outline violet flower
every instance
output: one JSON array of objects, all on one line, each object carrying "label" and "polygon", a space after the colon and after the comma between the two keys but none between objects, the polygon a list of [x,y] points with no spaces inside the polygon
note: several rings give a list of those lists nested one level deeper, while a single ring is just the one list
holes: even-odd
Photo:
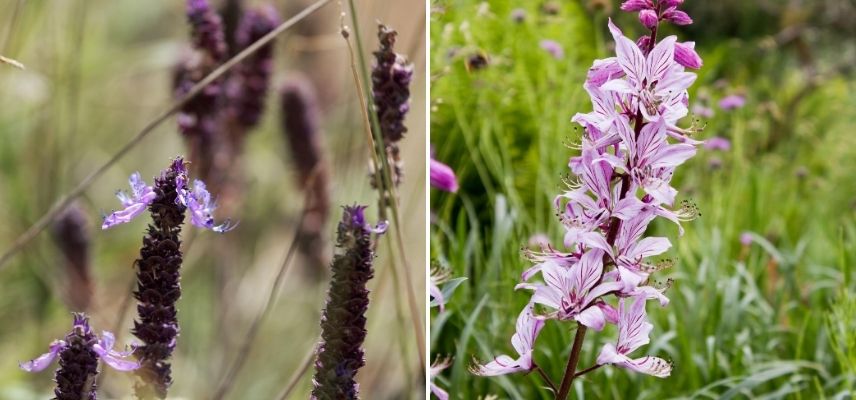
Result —
[{"label": "violet flower", "polygon": [[[202,181],[195,179],[193,189],[187,189],[187,171],[183,160],[180,156],[173,161],[173,165],[175,177],[171,184],[175,185],[177,196],[175,200],[176,205],[189,209],[191,213],[191,223],[197,227],[209,229],[219,233],[223,233],[233,229],[235,225],[228,220],[218,225],[215,224],[212,214],[216,208],[215,204]],[[135,172],[130,176],[129,180],[132,191],[130,195],[122,191],[117,191],[117,197],[125,208],[105,216],[101,228],[104,230],[129,222],[141,214],[157,200],[156,189],[146,184],[142,179],[139,172]]]},{"label": "violet flower", "polygon": [[130,177],[134,195],[118,194],[125,208],[106,217],[102,228],[106,229],[129,221],[148,207],[153,221],[149,226],[140,251],[140,258],[136,260],[138,286],[134,294],[137,301],[138,318],[135,322],[132,332],[144,343],[135,351],[143,366],[137,373],[146,384],[135,386],[139,398],[165,398],[172,381],[169,359],[175,348],[179,331],[176,303],[181,294],[180,279],[180,270],[182,259],[180,234],[186,211],[190,211],[192,224],[219,232],[226,232],[233,227],[228,221],[216,226],[211,215],[215,207],[203,183],[197,180],[191,190],[187,186],[187,170],[183,158],[178,157],[155,179],[154,186],[147,186],[136,172]]},{"label": "violet flower", "polygon": [[603,252],[599,250],[592,250],[585,253],[575,265],[570,268],[563,267],[553,263],[547,263],[542,266],[541,273],[545,280],[545,284],[519,284],[517,288],[533,289],[532,302],[544,305],[556,311],[544,317],[551,319],[566,320],[576,320],[582,324],[598,331],[602,330],[608,321],[613,323],[617,321],[615,310],[611,306],[600,299],[603,295],[620,290],[624,285],[620,282],[599,282],[603,272]]},{"label": "violet flower", "polygon": [[447,392],[436,384],[434,382],[434,378],[451,365],[451,358],[440,359],[439,356],[435,361],[430,367],[429,371],[430,383],[430,389],[432,393],[440,400],[448,400],[449,398],[448,392]]},{"label": "violet flower", "polygon": [[544,320],[537,318],[533,313],[533,304],[529,303],[520,314],[517,320],[516,327],[516,333],[512,336],[511,343],[518,355],[518,359],[514,359],[507,355],[501,355],[497,357],[492,361],[484,365],[476,364],[470,367],[470,373],[482,376],[493,376],[504,375],[510,373],[531,371],[535,366],[532,356],[534,345],[537,337],[544,325]]},{"label": "violet flower", "polygon": [[315,88],[307,77],[299,76],[291,76],[285,81],[280,89],[281,109],[281,126],[290,151],[298,186],[310,196],[311,202],[306,211],[306,215],[300,228],[298,247],[301,253],[311,260],[314,273],[324,271],[329,264],[325,230],[330,213],[330,171],[324,145],[324,133],[320,126],[321,113]]},{"label": "violet flower", "polygon": [[726,151],[730,150],[731,146],[731,142],[727,139],[722,137],[713,137],[708,139],[704,143],[704,148],[708,150],[721,151]]},{"label": "violet flower", "polygon": [[597,359],[598,365],[613,364],[634,371],[662,378],[669,377],[673,366],[668,362],[658,357],[647,356],[633,360],[627,356],[640,347],[649,343],[649,335],[654,326],[647,321],[645,307],[646,299],[642,297],[634,297],[632,306],[627,311],[626,299],[619,300],[619,311],[620,317],[618,323],[619,332],[617,344],[608,343],[604,345]]},{"label": "violet flower", "polygon": [[113,350],[115,339],[112,333],[103,331],[100,339],[91,330],[87,316],[79,313],[73,313],[73,328],[63,340],[55,340],[50,344],[48,352],[32,360],[18,364],[21,369],[28,372],[38,372],[47,368],[55,359],[59,358],[59,367],[56,372],[55,381],[57,385],[54,391],[57,400],[95,400],[97,396],[96,378],[99,372],[98,364],[99,360],[119,371],[131,371],[140,367],[140,363],[125,359],[133,353],[133,347],[130,351],[120,352]]},{"label": "violet flower", "polygon": [[441,313],[445,311],[446,299],[439,285],[447,281],[449,277],[449,270],[438,265],[431,268],[429,279],[429,295],[437,305]]},{"label": "violet flower", "polygon": [[[231,111],[235,119],[243,128],[248,129],[256,126],[261,118],[264,110],[264,104],[270,84],[270,78],[274,65],[274,43],[272,40],[239,65],[235,75],[231,77],[229,84],[230,90],[229,94]],[[278,26],[280,22],[280,18],[275,8],[269,4],[259,8],[248,11],[242,19],[237,29],[236,35],[237,53],[266,35]]]},{"label": "violet flower", "polygon": [[404,119],[410,108],[410,91],[409,87],[413,73],[413,66],[401,55],[394,51],[397,32],[380,23],[378,27],[378,34],[380,49],[374,52],[375,60],[372,71],[372,92],[380,128],[391,169],[393,185],[399,186],[403,178],[403,168],[398,143],[403,137],[407,130],[404,124]]},{"label": "violet flower", "polygon": [[739,240],[740,242],[743,246],[747,246],[751,245],[754,240],[753,238],[753,234],[751,232],[745,231],[740,234]]},{"label": "violet flower", "polygon": [[[598,365],[611,364],[660,377],[669,376],[671,365],[657,357],[629,358],[629,354],[648,342],[652,325],[646,321],[645,306],[648,300],[656,300],[663,307],[670,302],[665,292],[672,282],[656,286],[650,285],[651,275],[672,265],[671,260],[654,262],[650,259],[665,252],[672,246],[668,238],[645,236],[646,228],[658,216],[676,224],[680,235],[684,234],[681,223],[700,216],[696,206],[685,199],[675,206],[678,192],[670,183],[678,167],[695,155],[702,142],[689,137],[701,129],[680,127],[680,120],[688,114],[689,95],[687,90],[697,77],[685,68],[699,68],[702,64],[691,42],[679,45],[674,35],[655,42],[658,24],[663,21],[684,25],[692,20],[677,8],[682,0],[628,0],[621,5],[624,11],[639,11],[644,23],[652,33],[636,41],[626,38],[610,19],[608,26],[616,43],[616,57],[593,61],[584,86],[591,97],[593,112],[575,114],[573,120],[585,129],[578,147],[582,153],[570,159],[568,166],[573,176],[565,180],[568,189],[553,200],[557,215],[564,228],[564,252],[543,244],[541,252],[527,251],[526,256],[535,264],[521,274],[522,282],[514,288],[532,290],[530,302],[520,315],[514,345],[521,357],[517,360],[505,355],[486,365],[474,368],[472,372],[479,375],[496,375],[533,369],[532,348],[538,328],[533,321],[576,321],[577,328],[564,376],[555,398],[566,399],[582,356],[581,349],[588,329],[601,330],[612,324],[618,324],[619,336],[617,344],[606,344],[595,366],[578,374],[595,371]],[[537,303],[547,309],[547,314],[535,316],[532,306]],[[535,330],[529,336],[521,336],[521,326]],[[628,298],[633,300],[632,308],[625,307]],[[540,273],[541,281],[533,281]]]},{"label": "violet flower", "polygon": [[430,182],[431,186],[443,191],[454,193],[458,191],[458,183],[454,171],[448,166],[432,158],[430,161],[429,173],[430,171]]},{"label": "violet flower", "polygon": [[701,117],[706,118],[712,118],[715,114],[714,110],[710,107],[708,107],[700,103],[696,103],[692,108],[692,113]]},{"label": "violet flower", "polygon": [[729,111],[741,108],[745,105],[746,100],[744,96],[740,95],[730,95],[721,99],[719,103],[719,107],[724,110]]},{"label": "violet flower", "polygon": [[558,42],[548,39],[539,41],[539,46],[551,55],[554,59],[559,60],[564,59],[564,51],[562,46]]},{"label": "violet flower", "polygon": [[338,225],[337,246],[341,252],[335,256],[332,262],[332,276],[326,305],[321,320],[321,341],[318,348],[311,399],[358,399],[358,386],[355,379],[357,372],[365,363],[362,345],[366,335],[366,321],[365,314],[369,301],[366,285],[373,275],[374,247],[372,235],[383,233],[387,227],[385,222],[373,228],[365,219],[364,206],[350,206],[344,208],[342,221]]}]

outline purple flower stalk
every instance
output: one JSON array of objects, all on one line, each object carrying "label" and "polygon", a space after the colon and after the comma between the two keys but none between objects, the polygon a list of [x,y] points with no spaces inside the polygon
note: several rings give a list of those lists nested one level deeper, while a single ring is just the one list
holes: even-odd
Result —
[{"label": "purple flower stalk", "polygon": [[[188,93],[191,88],[226,60],[228,53],[221,17],[211,7],[207,0],[187,0],[186,7],[187,18],[191,28],[191,40],[193,48],[193,55],[177,68],[174,84],[175,97],[181,97]],[[198,170],[206,177],[212,167],[215,148],[215,138],[219,124],[218,117],[220,98],[223,91],[223,81],[220,79],[206,86],[200,93],[184,105],[177,116],[179,128],[187,140],[191,150],[191,157],[196,163]]]},{"label": "purple flower stalk", "polygon": [[90,305],[94,290],[94,286],[91,271],[91,228],[86,213],[75,203],[59,216],[52,229],[54,240],[62,255],[67,279],[66,290],[69,304],[76,310],[86,310]]},{"label": "purple flower stalk", "polygon": [[[651,258],[666,252],[672,245],[666,237],[645,237],[647,226],[658,216],[674,222],[682,235],[681,222],[692,220],[699,215],[697,208],[687,200],[676,204],[677,191],[670,183],[676,168],[695,155],[701,142],[690,137],[698,128],[682,128],[678,122],[688,114],[689,98],[687,88],[696,80],[696,75],[684,69],[702,66],[690,43],[681,46],[673,35],[657,41],[658,23],[665,21],[680,24],[691,23],[689,16],[677,9],[682,0],[628,0],[621,5],[624,11],[639,11],[643,23],[652,32],[642,40],[632,41],[609,20],[609,29],[616,43],[616,57],[595,61],[584,86],[592,99],[593,112],[576,114],[572,120],[585,128],[580,145],[581,155],[570,158],[569,167],[574,177],[568,180],[568,190],[556,197],[554,204],[565,231],[563,244],[567,251],[559,251],[547,245],[539,252],[527,252],[535,265],[522,273],[522,282],[515,288],[531,290],[532,298],[518,319],[517,330],[511,341],[520,357],[501,356],[486,364],[473,366],[473,373],[486,376],[531,371],[537,368],[533,351],[540,327],[547,321],[574,321],[577,327],[570,354],[556,398],[565,400],[575,377],[587,329],[602,330],[611,324],[619,326],[618,342],[605,345],[595,365],[580,373],[588,373],[603,365],[613,365],[659,377],[670,376],[671,364],[657,357],[630,358],[630,354],[648,342],[652,325],[646,321],[645,304],[651,299],[666,307],[670,300],[663,294],[669,285],[651,285],[651,274],[671,266],[671,261],[652,262]],[[692,54],[677,56],[679,46]],[[626,306],[627,298],[632,298],[632,306]],[[539,370],[551,385],[548,374]],[[542,281],[532,281],[540,273]]]},{"label": "purple flower stalk", "polygon": [[375,62],[372,72],[372,92],[385,148],[389,157],[393,183],[396,187],[401,183],[403,176],[403,169],[398,144],[408,130],[404,124],[404,119],[410,108],[410,92],[409,87],[413,72],[413,66],[401,55],[394,51],[397,32],[380,23],[378,29],[378,36],[380,44],[379,50],[374,52]]},{"label": "purple flower stalk", "polygon": [[119,371],[130,371],[141,367],[138,362],[126,360],[133,352],[133,347],[130,351],[118,352],[113,349],[115,338],[113,334],[104,330],[100,339],[92,331],[89,324],[88,317],[83,314],[75,313],[73,317],[73,327],[63,340],[54,340],[50,345],[49,351],[35,359],[19,364],[20,368],[28,372],[37,372],[46,369],[55,359],[59,358],[59,367],[56,372],[55,379],[57,385],[54,391],[57,400],[95,400],[97,396],[96,378],[99,372],[99,360]]},{"label": "purple flower stalk", "polygon": [[364,206],[350,206],[344,208],[343,217],[338,227],[337,246],[341,252],[335,256],[332,262],[332,276],[326,306],[321,319],[322,332],[315,367],[316,372],[313,381],[312,399],[358,399],[358,386],[355,380],[357,372],[365,363],[362,345],[366,335],[366,321],[365,314],[369,301],[366,285],[373,275],[373,266],[374,255],[372,234],[379,234],[385,231],[386,224],[382,223],[376,227],[372,227],[365,219]]},{"label": "purple flower stalk", "polygon": [[310,195],[310,203],[303,224],[300,228],[300,239],[298,243],[300,251],[314,263],[314,271],[324,271],[329,263],[329,256],[327,255],[324,230],[329,218],[330,208],[330,175],[323,144],[324,139],[320,124],[321,113],[315,89],[310,80],[301,76],[293,76],[288,78],[281,88],[282,130],[286,137],[297,174],[298,185]]},{"label": "purple flower stalk", "polygon": [[136,387],[138,397],[147,398],[154,396],[165,398],[172,381],[169,359],[175,348],[179,331],[176,304],[181,295],[180,274],[182,259],[180,234],[186,211],[190,214],[190,222],[194,225],[224,233],[233,227],[228,221],[216,226],[212,216],[215,206],[203,183],[197,179],[190,189],[187,184],[187,170],[183,158],[178,157],[155,179],[154,186],[147,186],[138,173],[132,174],[130,180],[133,193],[129,194],[120,191],[117,195],[125,209],[113,213],[105,217],[102,230],[127,222],[149,209],[153,220],[144,237],[139,259],[134,263],[137,267],[137,290],[133,293],[138,302],[138,316],[132,332],[144,343],[135,351],[143,366],[138,372],[145,384]]},{"label": "purple flower stalk", "polygon": [[[270,42],[258,50],[238,67],[235,75],[230,80],[230,107],[235,119],[243,128],[248,129],[256,126],[263,115],[264,103],[270,84],[270,78],[274,64],[274,44]],[[236,36],[237,52],[242,50],[269,33],[279,25],[280,18],[275,8],[269,4],[256,9],[251,10],[244,15],[237,29]]]}]

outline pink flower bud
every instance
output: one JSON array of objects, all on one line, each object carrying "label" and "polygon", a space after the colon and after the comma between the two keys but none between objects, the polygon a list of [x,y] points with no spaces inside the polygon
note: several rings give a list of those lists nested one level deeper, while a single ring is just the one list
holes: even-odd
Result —
[{"label": "pink flower bud", "polygon": [[685,67],[695,69],[699,69],[702,65],[702,60],[694,49],[695,42],[689,41],[691,42],[677,43],[675,44],[674,59],[676,62]]},{"label": "pink flower bud", "polygon": [[662,6],[667,8],[676,7],[684,3],[684,0],[661,0],[660,3]]},{"label": "pink flower bud", "polygon": [[639,16],[640,21],[645,27],[649,29],[653,29],[658,23],[659,19],[655,11],[650,9],[645,9],[640,11]]},{"label": "pink flower bud", "polygon": [[621,10],[630,12],[635,11],[640,11],[646,9],[654,9],[653,3],[649,0],[627,0],[620,6]]},{"label": "pink flower bud", "polygon": [[688,25],[693,23],[692,19],[690,18],[688,14],[683,11],[678,10],[673,7],[670,7],[662,14],[662,18],[671,22],[676,25]]}]

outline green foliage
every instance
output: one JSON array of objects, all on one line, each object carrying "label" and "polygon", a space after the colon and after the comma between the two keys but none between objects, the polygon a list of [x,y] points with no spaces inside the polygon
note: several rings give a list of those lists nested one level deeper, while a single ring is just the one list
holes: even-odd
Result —
[{"label": "green foliage", "polygon": [[[703,150],[675,173],[680,199],[693,199],[702,211],[702,218],[685,224],[686,234],[679,238],[673,224],[655,222],[649,234],[668,236],[675,246],[666,256],[677,260],[673,268],[658,275],[656,280],[674,279],[669,307],[648,309],[655,329],[646,352],[673,360],[675,368],[671,377],[663,380],[606,367],[575,381],[575,398],[818,398],[851,389],[853,330],[828,322],[827,310],[835,292],[853,293],[851,270],[835,265],[856,255],[852,175],[856,168],[856,138],[848,127],[855,118],[853,83],[831,75],[807,90],[807,77],[789,51],[758,52],[758,43],[736,40],[697,44],[705,63],[690,99],[716,109],[699,138],[721,136],[732,140],[730,152]],[[546,15],[535,2],[490,1],[488,7],[473,1],[436,1],[431,21],[432,139],[437,159],[455,168],[461,188],[457,195],[432,191],[431,256],[450,266],[452,277],[468,277],[448,300],[446,314],[432,313],[432,354],[454,355],[454,364],[436,380],[456,399],[474,399],[491,394],[518,399],[553,398],[537,374],[481,378],[466,371],[473,357],[483,360],[503,353],[514,355],[510,342],[516,317],[530,295],[512,290],[529,264],[519,253],[534,234],[545,233],[553,243],[560,243],[562,227],[553,216],[552,199],[562,188],[561,178],[576,150],[563,145],[579,141],[580,133],[569,117],[592,109],[582,86],[592,60],[608,56],[605,14],[573,2],[562,2],[558,15]],[[549,321],[538,340],[534,359],[558,382],[570,351],[574,326]],[[591,366],[602,344],[617,337],[614,327],[587,336],[580,368]],[[717,108],[718,99],[735,91],[747,94],[747,107],[728,113]],[[554,39],[564,47],[565,57],[558,61],[538,46],[541,39]],[[466,68],[467,59],[475,54],[488,55],[487,68]],[[509,17],[512,8],[524,7],[527,19],[518,24]],[[641,31],[632,18],[622,18],[623,31]],[[751,246],[739,243],[742,232],[754,232]],[[697,39],[682,33],[681,40]]]}]

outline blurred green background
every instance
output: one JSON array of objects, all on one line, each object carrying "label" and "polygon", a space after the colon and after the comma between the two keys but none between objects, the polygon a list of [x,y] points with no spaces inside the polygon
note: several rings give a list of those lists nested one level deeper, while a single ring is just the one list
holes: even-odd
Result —
[{"label": "blurred green background", "polygon": [[[609,399],[696,398],[851,399],[856,375],[856,304],[851,264],[856,260],[856,134],[856,98],[852,67],[856,58],[856,3],[846,0],[810,1],[686,1],[683,7],[696,22],[685,29],[666,28],[681,41],[694,41],[705,63],[691,91],[690,106],[705,129],[698,138],[724,137],[732,141],[729,151],[702,150],[678,170],[674,182],[680,198],[695,201],[703,215],[684,225],[687,234],[679,238],[673,224],[657,221],[648,234],[668,237],[675,246],[663,256],[677,259],[675,267],[658,275],[656,280],[674,279],[668,308],[647,307],[655,328],[645,352],[674,361],[672,376],[663,380],[608,367],[574,381],[574,398]],[[453,356],[454,364],[434,380],[456,399],[497,398],[553,398],[536,374],[485,378],[472,376],[467,370],[474,357],[484,361],[500,354],[515,354],[510,344],[516,317],[531,295],[512,290],[529,263],[520,253],[534,235],[544,234],[558,244],[564,229],[555,217],[551,199],[562,190],[568,159],[577,153],[563,144],[578,142],[581,131],[569,120],[574,113],[592,110],[582,84],[593,60],[613,55],[606,17],[612,17],[630,38],[644,33],[634,14],[620,12],[616,0],[510,1],[432,1],[430,34],[431,140],[438,159],[456,170],[461,188],[457,194],[431,191],[431,255],[436,264],[450,268],[451,276],[468,278],[451,296],[445,314],[432,309],[431,356]],[[572,345],[571,325],[549,322],[537,341],[534,359],[558,382]],[[617,337],[615,327],[587,337],[579,368],[591,366],[603,344]],[[732,111],[721,110],[717,102],[731,94],[746,96],[746,106]],[[562,45],[564,57],[558,60],[538,46],[546,38]],[[744,231],[752,237],[751,244],[740,244]]]},{"label": "blurred green background", "polygon": [[[0,54],[22,61],[28,68],[23,71],[0,64],[0,222],[0,240],[3,250],[53,204],[170,104],[172,69],[189,40],[184,1],[92,0],[46,1],[0,0]],[[183,278],[183,296],[178,305],[181,333],[173,365],[174,384],[169,398],[209,399],[263,304],[292,238],[303,200],[280,123],[279,99],[272,90],[262,125],[249,135],[243,165],[245,183],[244,206],[233,215],[217,215],[218,220],[228,217],[241,222],[236,230],[220,235],[188,226],[184,232],[186,251]],[[377,197],[367,183],[368,151],[345,43],[339,34],[341,7],[332,1],[320,11],[279,37],[276,43],[275,87],[291,72],[302,71],[316,83],[324,113],[322,122],[332,174],[332,210],[325,237],[333,241],[341,204],[369,203],[371,219],[376,219]],[[51,371],[31,375],[19,370],[17,364],[45,352],[50,341],[62,337],[70,330],[72,308],[66,301],[69,282],[64,260],[47,231],[0,270],[0,399],[47,398],[53,388]],[[101,214],[119,207],[114,191],[127,188],[127,175],[138,170],[148,182],[178,154],[187,153],[172,117],[85,191],[78,204],[88,215],[95,294],[89,310],[95,330],[115,330],[120,345],[130,342],[133,308],[119,320],[134,274],[132,263],[137,257],[148,215],[109,231],[100,231]],[[424,309],[425,188],[425,14],[420,1],[390,3],[357,1],[366,53],[377,47],[375,20],[381,20],[400,31],[397,49],[415,63],[411,111],[405,124],[411,128],[403,144],[406,178],[400,191],[405,247],[420,311]],[[306,259],[297,256],[271,314],[262,326],[249,358],[228,398],[257,399],[277,396],[317,340],[327,282],[305,272]],[[395,291],[389,262],[390,240],[380,242],[368,316],[367,364],[357,377],[365,398],[418,398],[423,394],[422,377],[403,293]],[[99,381],[101,398],[128,398],[133,376],[109,371]],[[225,286],[220,289],[214,266],[223,248],[232,249],[235,264],[226,266]],[[275,4],[285,20],[311,2],[275,0]],[[307,398],[312,370],[301,381],[294,398]],[[244,1],[247,8],[262,2]],[[406,317],[397,318],[399,307]]]}]

